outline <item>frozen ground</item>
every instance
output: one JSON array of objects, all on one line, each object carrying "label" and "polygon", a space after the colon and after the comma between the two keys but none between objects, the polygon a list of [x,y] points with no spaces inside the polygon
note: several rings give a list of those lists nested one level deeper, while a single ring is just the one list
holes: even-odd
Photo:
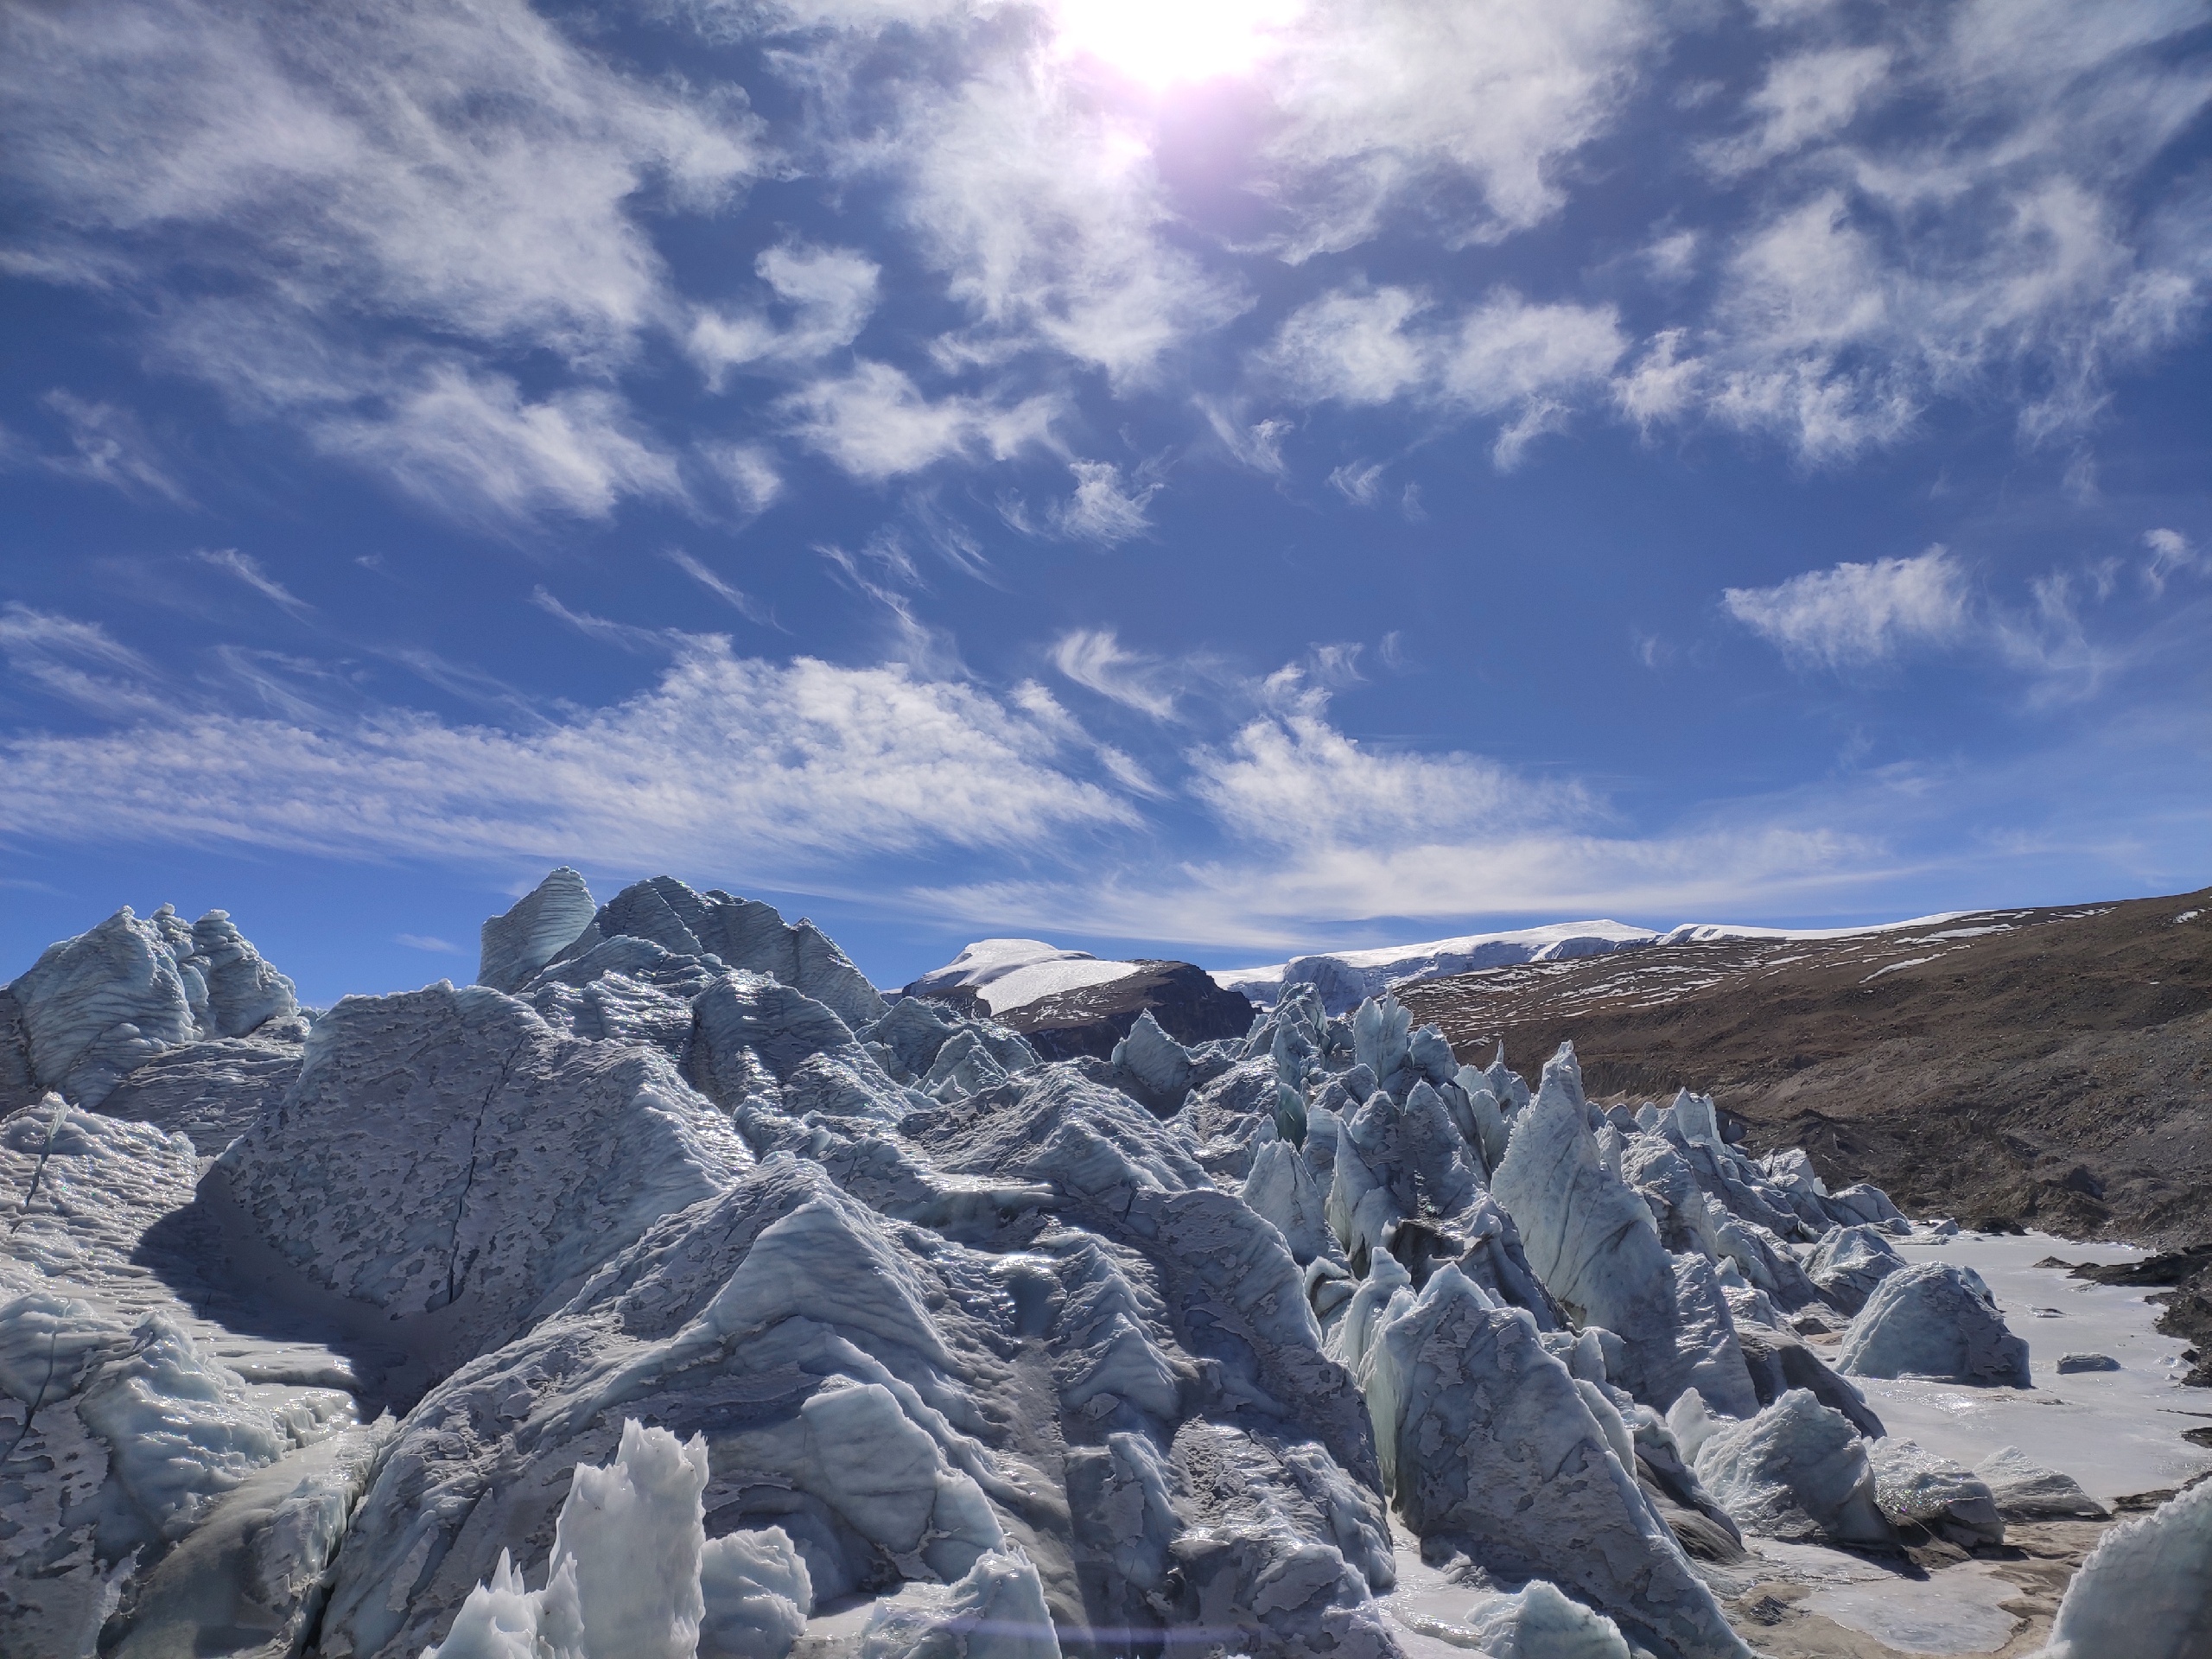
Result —
[{"label": "frozen ground", "polygon": [[[2116,1263],[2140,1259],[2146,1252],[2124,1244],[2079,1244],[2039,1234],[2012,1236],[1962,1234],[1943,1244],[1919,1237],[1897,1242],[1908,1261],[1950,1260],[1977,1270],[1996,1296],[2010,1329],[2031,1343],[2032,1389],[1970,1389],[1913,1381],[1862,1380],[1861,1388],[1892,1435],[1908,1438],[1970,1467],[2004,1446],[2019,1446],[2038,1462],[2070,1475],[2102,1503],[2129,1494],[2173,1487],[2212,1464],[2212,1452],[2183,1440],[2183,1431],[2212,1420],[2212,1390],[2180,1386],[2184,1342],[2158,1333],[2144,1291],[2093,1284],[2034,1263],[2053,1256],[2071,1262]],[[2068,1353],[2101,1353],[2120,1362],[2117,1370],[2058,1376],[2056,1363]]]},{"label": "frozen ground", "polygon": [[[2158,1334],[2143,1291],[2091,1284],[2037,1262],[2120,1263],[2146,1254],[2130,1245],[2076,1243],[2036,1233],[2022,1236],[1961,1234],[1944,1242],[1921,1236],[1897,1242],[1909,1261],[1946,1260],[1976,1270],[1997,1298],[2009,1326],[2031,1342],[2033,1389],[1971,1388],[1912,1380],[1860,1379],[1860,1386],[1890,1433],[1969,1467],[2005,1446],[2022,1446],[2035,1461],[2069,1475],[2100,1502],[2177,1487],[2212,1464],[2212,1453],[2181,1439],[2185,1429],[2212,1419],[2212,1393],[2178,1383],[2183,1342]],[[1790,1655],[2016,1656],[2040,1646],[2059,1588],[2102,1529],[2090,1522],[2012,1526],[2011,1559],[1907,1567],[1821,1547],[1758,1541],[1758,1572],[1747,1566],[1711,1573],[1755,1647]],[[1802,1615],[1765,1639],[1747,1611],[1774,1599]],[[2062,1353],[2101,1352],[2120,1362],[2119,1370],[2057,1375]]]}]

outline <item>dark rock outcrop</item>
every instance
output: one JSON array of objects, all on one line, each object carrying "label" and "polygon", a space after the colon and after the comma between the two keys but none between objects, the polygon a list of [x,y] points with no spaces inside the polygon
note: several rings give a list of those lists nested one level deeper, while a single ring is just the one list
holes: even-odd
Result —
[{"label": "dark rock outcrop", "polygon": [[1168,1035],[1187,1046],[1247,1034],[1256,1010],[1248,997],[1221,988],[1205,971],[1189,963],[1144,960],[1136,973],[1110,982],[1067,991],[994,1015],[973,990],[932,991],[925,995],[979,1018],[989,1018],[1026,1037],[1043,1059],[1110,1058],[1116,1045],[1131,1031],[1140,1015],[1148,1011]]}]

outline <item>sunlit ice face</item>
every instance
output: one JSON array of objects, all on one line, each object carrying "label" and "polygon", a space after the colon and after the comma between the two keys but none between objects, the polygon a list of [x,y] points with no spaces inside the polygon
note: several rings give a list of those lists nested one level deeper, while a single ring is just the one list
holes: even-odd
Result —
[{"label": "sunlit ice face", "polygon": [[1279,32],[1302,10],[1303,0],[1051,0],[1058,44],[1068,54],[1090,57],[1117,73],[1157,92],[1175,85],[1248,74],[1277,46]]}]

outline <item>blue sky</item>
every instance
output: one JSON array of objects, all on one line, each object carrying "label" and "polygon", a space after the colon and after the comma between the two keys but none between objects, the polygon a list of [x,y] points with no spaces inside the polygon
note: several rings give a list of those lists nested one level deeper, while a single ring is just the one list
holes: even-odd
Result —
[{"label": "blue sky", "polygon": [[2186,890],[2212,879],[2211,7],[2175,0],[1866,6],[1815,0],[1046,2],[678,0],[606,9],[474,0],[340,10],[163,2],[11,9],[0,22],[0,972],[123,904],[226,907],[314,1000],[473,972],[475,924],[562,861],[605,891],[660,870],[810,912],[889,984],[992,932],[1232,965],[1314,949],[1573,918],[1815,922]]}]

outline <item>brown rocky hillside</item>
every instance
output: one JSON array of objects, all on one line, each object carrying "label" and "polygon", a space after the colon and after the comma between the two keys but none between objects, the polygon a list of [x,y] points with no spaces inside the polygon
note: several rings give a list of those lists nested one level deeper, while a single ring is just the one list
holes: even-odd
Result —
[{"label": "brown rocky hillside", "polygon": [[1463,1058],[1487,1060],[1500,1037],[1513,1064],[1531,1076],[1561,1039],[1573,1040],[1592,1097],[1661,1098],[1686,1084],[1745,1120],[1751,1146],[1804,1145],[1831,1185],[1871,1179],[1912,1212],[2172,1245],[2212,1241],[2212,889],[2172,898],[1975,914],[1928,925],[1826,941],[1741,940],[1660,945],[1607,957],[1478,972],[1401,988],[1418,1021],[1439,1021]]}]

